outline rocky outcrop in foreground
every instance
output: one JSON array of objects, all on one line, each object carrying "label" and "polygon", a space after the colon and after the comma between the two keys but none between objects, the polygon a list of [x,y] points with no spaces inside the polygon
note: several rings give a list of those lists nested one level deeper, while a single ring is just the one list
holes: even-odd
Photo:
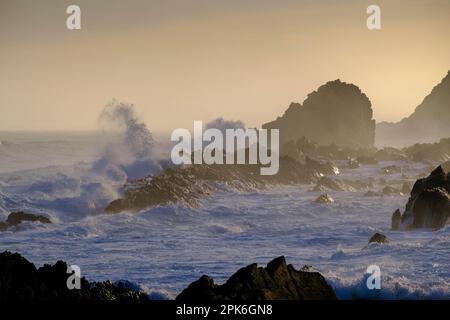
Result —
[{"label": "rocky outcrop in foreground", "polygon": [[198,280],[192,283],[175,298],[181,301],[205,301],[203,302],[222,300],[244,301],[261,300],[335,300],[336,296],[330,285],[328,285],[324,277],[319,273],[306,266],[300,270],[296,270],[292,265],[287,265],[284,257],[281,256],[268,263],[266,268],[261,267],[257,267],[257,264],[252,264],[239,270],[233,275],[222,285],[215,284],[213,279],[205,275]]},{"label": "rocky outcrop in foreground", "polygon": [[80,290],[76,289],[69,290],[66,283],[70,275],[67,271],[68,266],[64,261],[59,261],[52,265],[45,265],[38,269],[30,262],[17,253],[5,252],[0,253],[0,301],[14,301],[18,300],[27,301],[72,300],[105,300],[128,301],[140,301],[147,300],[146,293],[130,290],[125,282],[113,283],[109,281],[101,282],[89,282],[85,278],[81,278],[81,286]]},{"label": "rocky outcrop in foreground", "polygon": [[397,210],[392,217],[392,229],[397,230],[406,230],[416,228],[429,228],[436,229],[444,227],[450,220],[450,173],[449,171],[450,163],[444,164],[445,170],[442,165],[432,171],[428,177],[417,180],[413,187],[403,215]]},{"label": "rocky outcrop in foreground", "polygon": [[48,217],[41,215],[32,214],[23,212],[14,212],[8,215],[6,222],[0,222],[0,231],[2,231],[6,230],[11,227],[15,227],[20,225],[23,222],[27,221],[34,222],[47,223],[51,223],[50,219]]}]

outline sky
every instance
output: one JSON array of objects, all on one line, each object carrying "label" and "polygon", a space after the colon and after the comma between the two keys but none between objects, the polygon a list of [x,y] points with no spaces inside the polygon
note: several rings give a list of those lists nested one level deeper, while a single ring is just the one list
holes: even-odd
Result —
[{"label": "sky", "polygon": [[[0,130],[95,130],[98,126],[98,115],[111,98],[134,104],[137,112],[152,131],[170,131],[180,127],[192,130],[194,120],[210,121],[218,117],[243,121],[248,127],[258,127],[282,114],[291,102],[303,102],[307,95],[328,81],[337,79],[358,85],[371,101],[375,120],[380,121],[397,121],[413,112],[415,108],[450,69],[450,0],[345,1],[319,0],[130,0],[126,1],[110,0],[0,0]],[[66,7],[74,3],[81,7],[81,30],[67,30],[66,25]],[[381,30],[368,30],[366,9],[372,3],[381,7]]]}]

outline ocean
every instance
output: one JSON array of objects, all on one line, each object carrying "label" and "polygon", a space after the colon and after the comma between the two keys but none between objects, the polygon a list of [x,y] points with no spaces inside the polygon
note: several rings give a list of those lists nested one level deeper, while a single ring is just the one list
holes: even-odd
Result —
[{"label": "ocean", "polygon": [[[404,209],[408,195],[366,197],[363,192],[330,192],[336,203],[325,205],[312,202],[321,193],[311,191],[312,185],[290,186],[275,186],[271,189],[248,193],[220,192],[204,200],[199,208],[189,208],[176,204],[156,207],[136,213],[104,214],[103,209],[110,201],[120,197],[121,187],[127,180],[151,173],[156,175],[161,169],[157,162],[164,158],[164,152],[153,153],[149,151],[154,144],[141,140],[145,147],[125,144],[119,135],[96,132],[77,133],[25,132],[0,132],[0,220],[6,219],[9,212],[21,210],[51,216],[52,224],[24,223],[18,232],[8,231],[0,232],[0,250],[16,251],[38,266],[62,260],[80,266],[82,275],[91,280],[128,280],[145,290],[153,299],[171,299],[190,283],[206,273],[221,283],[240,268],[255,262],[263,266],[277,256],[285,255],[288,262],[298,268],[309,264],[323,274],[341,299],[367,298],[372,299],[450,299],[450,226],[439,230],[390,231],[391,215],[396,208]],[[357,169],[341,169],[340,179],[385,179],[388,185],[401,179],[400,174],[384,175],[380,167],[396,164],[404,168],[403,173],[411,177],[412,183],[420,175],[426,175],[427,164],[383,162],[377,165],[367,165]],[[378,265],[381,271],[381,290],[369,290],[366,285],[366,268],[371,265]],[[376,231],[387,235],[389,244],[368,244],[368,240]]]}]

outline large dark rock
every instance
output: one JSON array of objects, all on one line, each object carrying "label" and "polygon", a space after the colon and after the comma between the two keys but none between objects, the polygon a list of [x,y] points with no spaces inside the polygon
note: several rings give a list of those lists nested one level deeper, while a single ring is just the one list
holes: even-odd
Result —
[{"label": "large dark rock", "polygon": [[6,222],[0,222],[0,231],[2,231],[6,230],[11,227],[15,227],[20,225],[23,222],[27,221],[34,222],[47,223],[51,223],[51,221],[48,217],[41,215],[32,214],[23,212],[13,212],[8,215]]},{"label": "large dark rock", "polygon": [[397,123],[390,123],[384,122],[377,124],[376,133],[377,144],[381,145],[388,143],[391,145],[408,145],[415,142],[420,142],[437,141],[441,138],[450,136],[450,70],[442,81],[432,89],[431,93],[425,97],[423,101],[409,117],[403,119]]},{"label": "large dark rock", "polygon": [[431,172],[428,177],[417,180],[413,187],[408,201],[405,208],[405,211],[401,218],[401,222],[398,229],[425,228],[431,228],[436,229],[445,226],[450,220],[450,172],[446,173],[441,165]]},{"label": "large dark rock", "polygon": [[213,279],[205,275],[198,280],[192,283],[177,296],[176,300],[187,301],[200,301],[204,302],[222,300],[246,301],[259,300],[335,300],[336,296],[332,288],[321,274],[308,268],[297,270],[291,265],[286,265],[285,257],[281,256],[268,263],[266,268],[259,267],[255,264],[252,264],[239,270],[227,280],[226,284],[220,285],[215,284]]},{"label": "large dark rock", "polygon": [[380,233],[375,233],[369,240],[369,244],[372,243],[381,243],[379,244],[387,243],[389,242],[387,237],[384,235]]},{"label": "large dark rock", "polygon": [[114,284],[109,281],[101,282],[90,282],[83,278],[80,279],[81,285],[81,289],[68,289],[67,284],[67,280],[70,275],[67,271],[68,266],[64,261],[59,261],[52,265],[45,265],[38,269],[30,262],[17,253],[5,252],[0,253],[0,301],[10,301],[14,300],[31,301],[70,300],[108,300],[131,301],[139,301],[147,299],[147,295],[142,292],[133,291],[126,288],[119,284]]},{"label": "large dark rock", "polygon": [[303,136],[321,145],[326,145],[335,144],[339,146],[361,147],[368,148],[373,147],[374,143],[375,129],[375,120],[371,119],[373,114],[370,101],[364,93],[355,85],[342,82],[338,80],[328,82],[320,87],[315,91],[309,94],[302,104],[296,103],[292,103],[282,116],[271,122],[264,124],[262,128],[276,128],[280,130],[280,146],[292,140],[295,141]]}]

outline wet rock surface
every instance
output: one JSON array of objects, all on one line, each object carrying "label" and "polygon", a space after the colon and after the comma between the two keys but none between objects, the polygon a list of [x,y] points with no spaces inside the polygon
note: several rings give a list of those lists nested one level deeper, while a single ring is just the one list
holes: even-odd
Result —
[{"label": "wet rock surface", "polygon": [[387,237],[383,234],[379,233],[375,233],[370,239],[369,241],[369,245],[371,243],[381,243],[379,244],[387,243],[389,242]]},{"label": "wet rock surface", "polygon": [[198,280],[192,283],[178,295],[176,299],[180,301],[215,301],[226,300],[241,301],[264,300],[335,300],[336,296],[333,290],[327,283],[322,275],[309,267],[297,270],[291,265],[287,265],[285,258],[282,256],[270,261],[265,268],[252,264],[239,270],[228,279],[225,284],[219,285],[215,284],[213,279],[205,275]]},{"label": "wet rock surface", "polygon": [[9,228],[18,226],[23,222],[29,221],[30,222],[51,223],[50,219],[48,217],[41,215],[33,214],[22,212],[13,212],[8,215],[6,222],[0,222],[0,231],[3,231],[9,229]]},{"label": "wet rock surface", "polygon": [[400,223],[398,223],[398,215],[397,211],[393,214],[392,221],[392,229],[399,229],[428,228],[436,229],[444,227],[450,221],[450,173],[443,170],[443,166],[439,166],[432,171],[428,177],[417,180],[414,185],[411,192],[403,214]]}]

